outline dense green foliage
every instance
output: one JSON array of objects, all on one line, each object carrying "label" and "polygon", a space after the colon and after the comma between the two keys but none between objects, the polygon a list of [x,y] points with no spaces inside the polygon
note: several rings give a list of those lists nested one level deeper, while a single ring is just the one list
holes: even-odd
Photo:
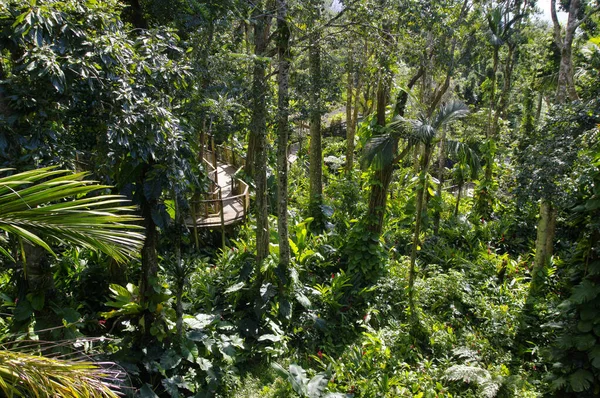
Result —
[{"label": "dense green foliage", "polygon": [[[0,356],[0,392],[9,396],[76,396],[187,397],[592,397],[600,395],[600,42],[596,0],[550,1],[569,16],[567,21],[540,21],[535,2],[373,0],[178,1],[10,0],[0,3]],[[225,225],[224,188],[236,195],[242,180],[252,189],[251,212],[231,225],[197,226],[209,211]],[[229,187],[218,186],[215,153],[238,169]],[[18,372],[11,370],[12,362],[25,364]]]}]

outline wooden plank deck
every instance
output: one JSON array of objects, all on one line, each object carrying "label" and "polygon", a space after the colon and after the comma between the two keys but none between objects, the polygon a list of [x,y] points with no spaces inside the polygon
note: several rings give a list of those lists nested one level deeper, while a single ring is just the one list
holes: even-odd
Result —
[{"label": "wooden plank deck", "polygon": [[[217,181],[221,191],[223,206],[223,211],[224,215],[222,220],[220,212],[209,214],[207,218],[204,214],[195,220],[197,228],[207,228],[231,225],[241,221],[245,218],[245,209],[244,202],[245,198],[235,194],[232,190],[232,183],[236,169],[229,164],[217,162]],[[186,219],[186,225],[191,228],[195,226],[192,216]],[[235,196],[239,197],[233,198]]]}]

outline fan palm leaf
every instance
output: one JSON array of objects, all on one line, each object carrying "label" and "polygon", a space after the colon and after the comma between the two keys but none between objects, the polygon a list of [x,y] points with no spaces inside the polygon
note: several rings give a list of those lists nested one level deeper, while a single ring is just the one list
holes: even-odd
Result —
[{"label": "fan palm leaf", "polygon": [[[128,205],[125,197],[117,195],[108,195],[86,196],[109,187],[85,179],[86,173],[71,173],[67,171],[50,168],[42,168],[0,178],[0,229],[45,249],[51,253],[55,254],[45,239],[61,242],[68,242],[94,250],[103,252],[119,261],[123,261],[143,245],[144,235],[139,231],[143,228],[137,224],[141,219],[132,213],[134,207]],[[8,254],[4,248],[1,252]],[[3,168],[0,172],[9,171]],[[65,198],[76,198],[69,201]]]}]

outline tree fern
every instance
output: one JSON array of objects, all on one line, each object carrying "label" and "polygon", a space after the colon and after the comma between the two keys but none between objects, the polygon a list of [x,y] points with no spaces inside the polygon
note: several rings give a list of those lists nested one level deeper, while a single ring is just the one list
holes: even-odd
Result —
[{"label": "tree fern", "polygon": [[502,384],[502,378],[498,378],[492,377],[492,374],[487,370],[478,366],[464,365],[454,365],[447,369],[445,373],[445,379],[452,381],[462,381],[466,383],[472,383],[478,387],[480,396],[487,398],[494,398],[498,392]]}]

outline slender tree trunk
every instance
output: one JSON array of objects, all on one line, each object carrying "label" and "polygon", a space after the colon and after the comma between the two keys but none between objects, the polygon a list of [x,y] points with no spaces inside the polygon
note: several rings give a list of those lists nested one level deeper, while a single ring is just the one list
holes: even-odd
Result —
[{"label": "slender tree trunk", "polygon": [[184,288],[186,284],[186,276],[183,271],[183,267],[181,249],[181,233],[183,225],[183,216],[180,210],[179,199],[176,191],[174,188],[173,194],[175,217],[175,241],[174,243],[176,275],[176,289],[175,293],[176,297],[176,329],[178,337],[182,337],[183,333],[183,302],[182,300]]},{"label": "slender tree trunk", "polygon": [[572,46],[576,30],[582,21],[578,20],[581,6],[580,0],[571,0],[569,3],[568,18],[565,30],[564,37],[562,36],[561,29],[556,13],[556,0],[551,0],[551,12],[554,28],[554,37],[555,43],[561,51],[561,60],[559,69],[556,96],[556,103],[563,103],[566,98],[573,100],[577,100],[578,96],[575,88],[573,72],[572,53]]},{"label": "slender tree trunk", "polygon": [[536,249],[536,254],[534,262],[534,266],[532,272],[532,278],[530,290],[532,295],[536,296],[544,282],[544,269],[548,263],[552,255],[557,211],[548,200],[543,199],[540,204],[540,215],[537,228]]},{"label": "slender tree trunk", "polygon": [[499,131],[499,119],[501,115],[505,117],[512,86],[512,75],[515,64],[517,60],[516,44],[510,44],[508,47],[508,51],[504,67],[503,80],[503,86],[499,101],[494,117],[493,126],[493,130],[495,134]]},{"label": "slender tree trunk", "polygon": [[[439,144],[440,150],[439,160],[438,165],[438,180],[437,195],[440,201],[440,205],[443,203],[442,198],[442,194],[444,181],[446,157],[446,132],[443,128],[441,140]],[[434,218],[434,235],[438,235],[441,218],[441,210],[437,209]]]},{"label": "slender tree trunk", "polygon": [[248,142],[244,167],[244,172],[248,177],[254,178],[254,174],[255,158],[258,143],[257,142],[258,138],[254,134],[253,132],[250,132],[248,136]]},{"label": "slender tree trunk", "polygon": [[321,86],[320,38],[320,33],[317,31],[310,33],[309,45],[310,95],[311,104],[310,117],[310,128],[309,181],[309,191],[310,199],[309,209],[311,216],[315,218],[317,226],[321,224],[322,220],[320,205],[322,204],[322,155],[321,132],[321,105],[320,92]]},{"label": "slender tree trunk", "polygon": [[483,185],[478,191],[476,203],[476,213],[485,218],[489,218],[493,208],[491,187],[493,179],[493,169],[495,153],[495,127],[494,125],[496,105],[496,81],[499,59],[499,47],[495,46],[493,54],[493,66],[492,71],[490,99],[487,120],[486,136],[487,148]]},{"label": "slender tree trunk", "polygon": [[388,101],[388,87],[390,79],[386,76],[381,76],[378,85],[376,96],[376,112],[377,124],[380,126],[385,126],[386,122],[386,109]]},{"label": "slender tree trunk", "polygon": [[[144,223],[146,237],[141,252],[141,269],[140,292],[142,303],[146,303],[148,299],[154,294],[153,284],[156,280],[158,273],[158,255],[157,251],[158,243],[158,231],[155,223],[152,217],[152,213],[157,210],[158,204],[157,200],[148,200],[142,191],[140,195],[140,208]],[[142,175],[139,185],[141,191],[145,181],[145,174],[150,171],[152,164],[149,164],[144,167],[145,170]]]},{"label": "slender tree trunk", "polygon": [[458,185],[458,192],[456,200],[456,203],[454,211],[454,217],[457,217],[458,215],[460,202],[462,193],[463,185],[464,184],[460,183]]},{"label": "slender tree trunk", "polygon": [[495,136],[495,127],[493,121],[493,117],[496,106],[496,100],[495,96],[496,92],[496,80],[498,65],[498,54],[499,48],[495,48],[493,56],[493,69],[491,81],[491,90],[486,133],[486,138],[489,144],[487,158],[485,173],[485,179],[488,183],[492,181],[493,175],[493,169],[494,153],[490,148]]},{"label": "slender tree trunk", "polygon": [[[257,148],[257,138],[252,128],[251,127],[248,137],[248,141],[244,166],[244,173],[248,176],[252,178],[254,177],[254,171],[255,155]],[[246,27],[245,32],[245,44],[246,52],[250,57],[252,54],[252,45],[250,39],[250,28],[249,24],[245,24]],[[256,61],[250,65],[249,73],[254,74],[254,70]],[[256,28],[254,28],[254,34],[256,34]]]},{"label": "slender tree trunk", "polygon": [[422,224],[422,218],[424,210],[424,196],[426,191],[425,187],[427,182],[427,176],[432,146],[429,144],[425,145],[424,152],[421,162],[421,168],[419,182],[419,187],[416,193],[416,205],[415,224],[411,251],[408,286],[409,304],[410,312],[412,320],[416,319],[415,305],[414,300],[414,283],[416,276],[416,271],[415,269],[417,253],[420,245],[420,236]]},{"label": "slender tree trunk", "polygon": [[[360,94],[362,86],[362,80],[360,76],[360,72],[358,72],[356,89],[355,90],[354,102],[354,106],[352,118],[352,130],[354,133],[354,137],[355,137],[357,125],[358,117],[360,106]],[[354,142],[352,142],[353,147],[354,149]]]},{"label": "slender tree trunk", "polygon": [[289,68],[290,64],[289,60],[290,54],[289,50],[290,30],[286,20],[287,16],[287,0],[277,0],[277,23],[279,32],[278,39],[278,57],[279,61],[278,82],[278,108],[277,123],[278,137],[277,156],[278,178],[278,225],[279,247],[279,264],[285,270],[289,269],[290,259],[290,249],[288,233],[288,218],[287,214],[288,202],[288,134],[289,128],[288,124],[289,106]]},{"label": "slender tree trunk", "polygon": [[[354,83],[353,80],[353,55],[350,49],[348,52],[347,78],[346,103],[346,138],[347,143],[346,154],[346,165],[345,169],[348,174],[353,168],[354,144],[355,132],[352,116],[353,88]],[[355,95],[357,102],[358,98],[358,90]]]},{"label": "slender tree trunk", "polygon": [[374,181],[371,185],[371,189],[367,216],[368,230],[378,235],[380,235],[382,231],[385,213],[386,209],[388,189],[392,179],[393,174],[394,164],[389,164],[374,173],[373,179]]},{"label": "slender tree trunk", "polygon": [[352,117],[351,122],[351,134],[347,138],[348,143],[347,150],[347,155],[346,172],[351,172],[354,163],[354,159],[355,141],[357,125],[360,103],[360,98],[361,82],[360,75],[358,75],[358,80],[357,85],[355,90],[354,101],[354,105]]},{"label": "slender tree trunk", "polygon": [[256,238],[257,262],[259,267],[263,260],[268,256],[269,250],[268,198],[267,187],[267,179],[266,116],[267,112],[265,102],[268,92],[266,73],[267,64],[264,59],[267,46],[267,37],[269,33],[267,15],[261,2],[255,8],[254,23],[255,57],[253,68],[252,103],[251,135],[254,139],[254,164],[253,171],[256,189],[256,217],[257,227]]}]

